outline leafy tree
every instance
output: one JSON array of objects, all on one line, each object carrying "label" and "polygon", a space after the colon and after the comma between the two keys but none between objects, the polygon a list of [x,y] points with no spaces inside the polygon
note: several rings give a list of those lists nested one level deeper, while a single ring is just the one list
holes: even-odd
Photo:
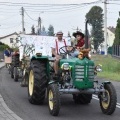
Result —
[{"label": "leafy tree", "polygon": [[3,51],[7,48],[11,48],[9,46],[1,42],[0,43],[0,51]]},{"label": "leafy tree", "polygon": [[54,27],[51,25],[49,25],[48,32],[49,37],[50,36],[54,36]]},{"label": "leafy tree", "polygon": [[117,23],[116,29],[115,32],[115,36],[114,45],[120,45],[120,18],[118,18]]},{"label": "leafy tree", "polygon": [[43,25],[42,30],[44,33],[45,31],[45,27]]},{"label": "leafy tree", "polygon": [[93,6],[90,10],[86,15],[86,17],[89,21],[89,23],[92,27],[91,35],[93,39],[94,49],[97,50],[99,45],[104,41],[103,26],[103,9],[101,7],[97,6]]},{"label": "leafy tree", "polygon": [[31,33],[34,34],[35,34],[35,29],[34,24],[31,28]]}]

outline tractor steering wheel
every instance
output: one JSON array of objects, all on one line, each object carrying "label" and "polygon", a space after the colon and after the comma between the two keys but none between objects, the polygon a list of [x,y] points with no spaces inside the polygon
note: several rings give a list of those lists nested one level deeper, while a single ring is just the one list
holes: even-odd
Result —
[{"label": "tractor steering wheel", "polygon": [[[60,55],[66,55],[66,54],[70,55],[70,53],[73,53],[75,49],[73,46],[64,46],[60,48],[59,51]],[[67,49],[69,48],[72,47],[72,49],[70,50]]]}]

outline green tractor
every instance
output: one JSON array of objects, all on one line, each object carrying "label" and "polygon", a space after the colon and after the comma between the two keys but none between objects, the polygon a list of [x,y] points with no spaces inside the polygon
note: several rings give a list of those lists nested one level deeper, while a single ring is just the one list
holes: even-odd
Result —
[{"label": "green tractor", "polygon": [[[49,110],[51,115],[56,116],[59,114],[60,108],[60,96],[63,94],[71,94],[73,97],[74,102],[77,104],[88,104],[90,103],[92,99],[92,95],[94,94],[98,95],[99,100],[101,109],[104,114],[110,115],[115,111],[117,100],[116,90],[115,89],[111,82],[107,81],[100,83],[94,78],[95,76],[95,71],[99,71],[100,70],[99,66],[95,67],[94,61],[91,60],[86,57],[81,60],[78,58],[72,58],[69,53],[73,52],[73,50],[69,51],[64,51],[64,47],[60,48],[60,51],[63,50],[63,52],[61,52],[62,57],[63,57],[59,62],[59,78],[58,80],[54,80],[53,74],[54,72],[53,68],[51,65],[52,62],[54,62],[54,59],[46,56],[42,56],[42,54],[38,53],[34,56],[32,58],[30,64],[29,70],[28,91],[28,98],[30,103],[33,104],[41,104],[44,102],[46,94],[47,92],[47,98]],[[87,34],[86,37],[86,48],[88,47],[87,40]],[[86,33],[87,31],[87,21],[86,23]]]}]

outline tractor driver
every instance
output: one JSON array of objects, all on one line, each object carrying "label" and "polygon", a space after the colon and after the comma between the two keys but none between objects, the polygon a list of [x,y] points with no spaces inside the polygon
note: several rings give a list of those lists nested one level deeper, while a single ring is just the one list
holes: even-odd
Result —
[{"label": "tractor driver", "polygon": [[57,32],[56,36],[57,34],[57,39],[55,39],[55,41],[52,47],[52,53],[54,57],[55,55],[54,68],[55,74],[55,78],[57,78],[58,74],[58,64],[61,57],[60,54],[59,49],[64,46],[71,46],[69,45],[68,44],[64,38],[63,40],[63,33],[60,31],[58,32]]},{"label": "tractor driver", "polygon": [[78,31],[74,33],[73,34],[74,38],[75,36],[75,40],[73,41],[71,41],[73,47],[74,47],[77,49],[73,52],[75,53],[70,54],[74,57],[77,57],[81,49],[83,49],[85,47],[84,34],[82,32]]}]

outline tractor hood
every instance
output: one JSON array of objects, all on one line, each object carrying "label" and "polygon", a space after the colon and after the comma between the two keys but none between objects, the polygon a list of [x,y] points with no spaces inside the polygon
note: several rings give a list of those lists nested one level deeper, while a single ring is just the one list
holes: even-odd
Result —
[{"label": "tractor hood", "polygon": [[94,62],[93,61],[86,58],[85,58],[81,60],[78,58],[72,58],[70,59],[64,59],[60,60],[60,65],[62,65],[64,63],[68,63],[72,66],[79,65],[83,66],[87,64],[91,66],[94,66]]},{"label": "tractor hood", "polygon": [[93,61],[86,58],[85,58],[81,60],[78,58],[73,58],[71,59],[64,59],[60,60],[60,65],[61,67],[63,63],[69,63],[69,64],[71,68],[72,81],[74,86],[78,89],[82,89],[93,88],[94,74],[94,63]]}]

